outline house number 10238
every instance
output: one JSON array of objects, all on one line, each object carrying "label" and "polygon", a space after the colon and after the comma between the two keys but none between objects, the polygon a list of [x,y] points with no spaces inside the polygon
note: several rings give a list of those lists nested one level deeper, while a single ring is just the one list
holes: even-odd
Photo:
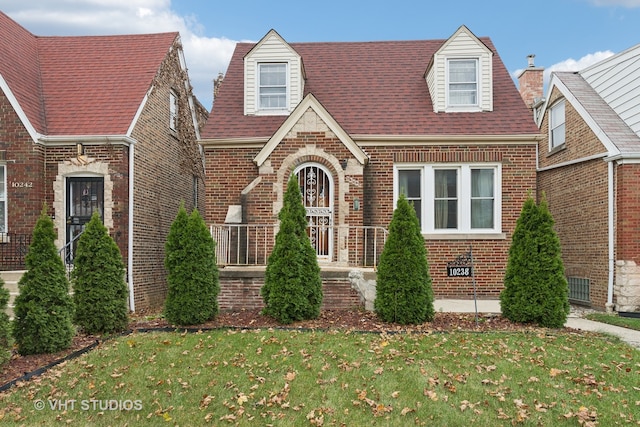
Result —
[{"label": "house number 10238", "polygon": [[469,277],[471,276],[472,268],[470,267],[448,267],[448,276],[453,277]]},{"label": "house number 10238", "polygon": [[15,181],[11,182],[11,187],[14,188],[32,188],[33,186],[33,182],[29,181]]}]

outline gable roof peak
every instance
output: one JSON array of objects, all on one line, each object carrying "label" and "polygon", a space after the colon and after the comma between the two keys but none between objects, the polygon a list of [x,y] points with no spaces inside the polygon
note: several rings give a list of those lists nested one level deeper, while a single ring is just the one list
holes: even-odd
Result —
[{"label": "gable roof peak", "polygon": [[473,41],[488,52],[493,52],[490,48],[465,25],[461,25],[449,38],[445,40],[440,48],[436,53],[438,53],[444,50],[460,36],[464,34],[471,38]]},{"label": "gable roof peak", "polygon": [[249,50],[245,56],[245,58],[250,56],[263,45],[269,40],[275,38],[283,45],[287,47],[291,52],[298,56],[300,56],[296,50],[274,29],[270,29],[253,47],[253,48]]}]

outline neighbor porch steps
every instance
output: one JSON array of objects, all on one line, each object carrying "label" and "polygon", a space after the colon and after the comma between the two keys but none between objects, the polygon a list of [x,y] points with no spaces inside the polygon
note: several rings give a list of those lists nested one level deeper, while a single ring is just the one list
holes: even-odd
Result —
[{"label": "neighbor porch steps", "polygon": [[18,283],[25,271],[21,270],[16,271],[0,271],[0,276],[4,282],[4,287],[8,290],[10,295],[8,305],[5,311],[9,316],[11,318],[13,318],[13,311],[15,300],[19,293],[18,287]]}]

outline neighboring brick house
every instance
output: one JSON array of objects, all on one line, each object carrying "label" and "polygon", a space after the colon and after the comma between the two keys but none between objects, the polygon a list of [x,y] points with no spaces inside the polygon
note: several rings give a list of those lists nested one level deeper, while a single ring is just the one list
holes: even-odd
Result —
[{"label": "neighboring brick house", "polygon": [[112,36],[42,37],[33,35],[0,11],[0,270],[24,268],[19,241],[30,236],[45,202],[57,230],[57,248],[73,248],[72,240],[77,236],[94,211],[98,211],[120,249],[127,268],[131,309],[162,305],[165,296],[164,243],[181,201],[190,209],[197,207],[204,211],[203,158],[196,140],[208,114],[193,96],[178,33]]},{"label": "neighboring brick house", "polygon": [[[538,128],[489,38],[478,38],[463,25],[446,40],[367,42],[289,43],[272,29],[257,44],[238,43],[216,97],[210,118],[201,134],[207,170],[206,220],[213,224],[227,223],[227,230],[217,236],[221,264],[264,264],[273,236],[262,236],[258,246],[254,229],[275,225],[288,177],[296,173],[303,193],[312,237],[323,271],[342,266],[347,269],[372,264],[382,248],[376,231],[388,228],[400,192],[413,202],[421,223],[436,297],[473,298],[473,286],[470,277],[448,277],[447,265],[472,247],[478,296],[497,299],[501,290],[512,233],[527,195],[536,192],[535,166]],[[234,273],[222,271],[221,307],[260,306],[260,274],[238,269]],[[325,285],[325,308],[348,304],[353,296],[332,291]]]},{"label": "neighboring brick house", "polygon": [[615,309],[619,311],[640,311],[640,44],[578,72],[557,72],[552,74],[546,99],[536,111],[542,136],[539,145],[538,186],[539,198],[545,193],[561,243],[565,269],[570,285],[570,299],[600,308]]}]

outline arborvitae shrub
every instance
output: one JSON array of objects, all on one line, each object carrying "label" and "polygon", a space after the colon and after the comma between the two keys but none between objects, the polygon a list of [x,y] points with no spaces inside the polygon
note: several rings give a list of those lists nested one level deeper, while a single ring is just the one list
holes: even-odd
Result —
[{"label": "arborvitae shrub", "polygon": [[84,331],[91,334],[120,332],[128,328],[128,311],[127,302],[128,290],[125,278],[125,268],[119,248],[109,234],[107,228],[103,225],[98,213],[94,212],[90,220],[79,239],[74,259],[74,268],[71,275],[74,292],[74,300],[76,308],[74,322]]},{"label": "arborvitae shrub", "polygon": [[279,213],[280,226],[272,253],[269,257],[265,275],[265,282],[260,291],[265,305],[263,313],[276,319],[281,323],[286,324],[299,320],[313,319],[319,316],[323,297],[321,276],[316,253],[312,246],[306,231],[306,214],[297,180],[293,174],[289,180],[283,202],[283,206]]},{"label": "arborvitae shrub", "polygon": [[182,326],[199,324],[211,319],[218,314],[219,277],[215,255],[215,243],[211,235],[198,211],[194,209],[189,216],[186,211],[182,203],[171,227],[165,246],[165,266],[168,272],[168,293],[165,301],[164,314],[169,323]]},{"label": "arborvitae shrub", "polygon": [[31,354],[52,353],[68,348],[71,344],[75,331],[72,322],[74,308],[72,299],[69,293],[69,284],[63,262],[55,246],[55,234],[53,221],[46,213],[45,206],[34,228],[31,244],[25,258],[26,271],[18,282],[19,294],[15,300],[13,334],[20,354],[25,355]]},{"label": "arborvitae shrub", "polygon": [[6,312],[10,295],[8,290],[4,286],[5,284],[1,277],[0,279],[0,366],[7,362],[11,356],[11,350],[12,342],[10,328],[10,319]]},{"label": "arborvitae shrub", "polygon": [[503,315],[511,321],[523,323],[533,323],[546,327],[558,328],[564,325],[570,310],[568,299],[568,285],[564,272],[559,239],[553,228],[554,222],[544,198],[539,207],[530,196],[525,202],[513,235],[504,282],[505,286],[500,295],[501,310]]},{"label": "arborvitae shrub", "polygon": [[376,296],[374,303],[374,308],[377,314],[383,321],[404,324],[418,324],[427,321],[432,321],[435,315],[433,293],[426,250],[415,211],[402,194],[397,203],[389,228],[389,234],[380,258],[377,275]]}]

